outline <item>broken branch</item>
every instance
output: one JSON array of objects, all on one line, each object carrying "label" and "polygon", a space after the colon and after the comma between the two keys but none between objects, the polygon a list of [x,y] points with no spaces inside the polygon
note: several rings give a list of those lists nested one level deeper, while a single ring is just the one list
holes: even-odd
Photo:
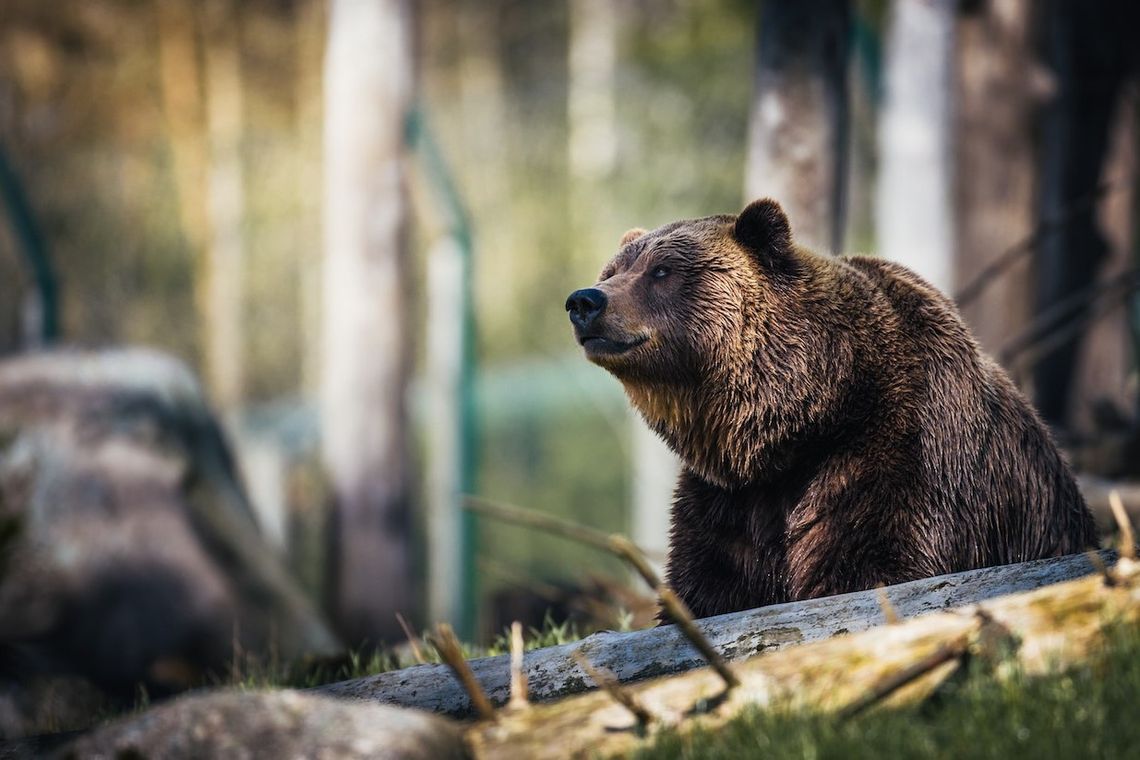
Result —
[{"label": "broken branch", "polygon": [[468,695],[475,710],[481,719],[488,721],[495,721],[495,711],[483,690],[474,676],[463,654],[461,646],[450,625],[443,623],[437,625],[435,634],[430,640],[444,662],[449,667]]},{"label": "broken branch", "polygon": [[639,730],[643,731],[654,719],[654,715],[639,703],[629,690],[623,688],[614,676],[604,669],[593,666],[581,651],[574,651],[573,658],[579,666],[594,682],[598,687],[606,691],[609,696],[628,710],[636,719]]}]

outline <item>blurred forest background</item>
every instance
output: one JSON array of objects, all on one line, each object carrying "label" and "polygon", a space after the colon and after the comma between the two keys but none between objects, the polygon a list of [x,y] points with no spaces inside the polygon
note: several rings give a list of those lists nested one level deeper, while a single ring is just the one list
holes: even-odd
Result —
[{"label": "blurred forest background", "polygon": [[766,0],[355,0],[0,0],[0,354],[15,355],[49,345],[76,347],[151,346],[185,361],[199,377],[232,442],[260,529],[294,577],[352,643],[401,637],[392,613],[403,610],[417,625],[447,617],[483,639],[513,619],[570,614],[586,598],[608,598],[612,616],[588,615],[590,624],[617,626],[623,610],[646,612],[636,599],[622,597],[625,571],[592,550],[460,512],[463,492],[561,515],[600,529],[628,533],[660,558],[674,464],[628,410],[618,384],[579,356],[562,307],[567,292],[591,283],[627,228],[738,210],[750,198],[770,194],[786,205],[799,238],[822,252],[865,251],[900,259],[958,298],[979,338],[1036,401],[1083,471],[1100,478],[1137,476],[1136,160],[1135,11],[1129,3],[1013,0]]}]

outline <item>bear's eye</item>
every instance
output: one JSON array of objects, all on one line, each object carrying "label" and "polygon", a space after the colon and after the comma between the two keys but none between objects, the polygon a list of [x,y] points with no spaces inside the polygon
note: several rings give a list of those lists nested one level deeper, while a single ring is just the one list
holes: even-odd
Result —
[{"label": "bear's eye", "polygon": [[667,276],[670,272],[669,268],[664,266],[657,266],[652,270],[651,275],[654,279],[661,279]]}]

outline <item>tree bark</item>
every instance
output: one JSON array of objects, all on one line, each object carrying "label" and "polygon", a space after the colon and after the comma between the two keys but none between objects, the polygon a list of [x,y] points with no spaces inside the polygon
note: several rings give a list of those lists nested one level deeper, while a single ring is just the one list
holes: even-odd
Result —
[{"label": "tree bark", "polygon": [[324,346],[321,403],[323,457],[334,492],[332,598],[335,618],[350,643],[375,642],[402,636],[393,613],[412,610],[413,600],[409,547],[409,450],[405,400],[410,370],[407,222],[404,131],[413,89],[412,6],[408,0],[334,0],[331,9],[325,76]]},{"label": "tree bark", "polygon": [[745,182],[746,200],[770,195],[785,206],[799,242],[824,253],[842,250],[848,117],[847,64],[852,10],[848,0],[765,0],[759,14],[755,90],[750,120],[750,133]]}]

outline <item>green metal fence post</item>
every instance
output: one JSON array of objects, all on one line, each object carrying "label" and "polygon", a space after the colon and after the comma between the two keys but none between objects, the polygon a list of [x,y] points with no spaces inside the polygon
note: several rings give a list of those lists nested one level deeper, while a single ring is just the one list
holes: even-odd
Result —
[{"label": "green metal fence post", "polygon": [[6,151],[0,146],[0,189],[14,237],[31,275],[31,279],[40,300],[40,323],[38,329],[40,342],[45,345],[55,342],[59,335],[59,312],[57,279],[48,256],[45,243],[36,223],[29,201],[18,176],[7,160]]},{"label": "green metal fence post", "polygon": [[415,107],[410,113],[407,126],[408,142],[421,157],[426,177],[439,200],[449,221],[449,234],[458,245],[461,256],[460,312],[464,325],[461,333],[462,355],[458,387],[460,418],[456,421],[460,455],[458,492],[454,494],[454,507],[459,516],[459,577],[461,603],[458,620],[453,621],[462,639],[472,640],[476,634],[478,584],[476,562],[478,526],[476,515],[462,508],[463,495],[477,491],[478,453],[478,414],[475,397],[476,355],[475,349],[476,327],[473,299],[473,238],[471,224],[457,187],[421,110]]}]

